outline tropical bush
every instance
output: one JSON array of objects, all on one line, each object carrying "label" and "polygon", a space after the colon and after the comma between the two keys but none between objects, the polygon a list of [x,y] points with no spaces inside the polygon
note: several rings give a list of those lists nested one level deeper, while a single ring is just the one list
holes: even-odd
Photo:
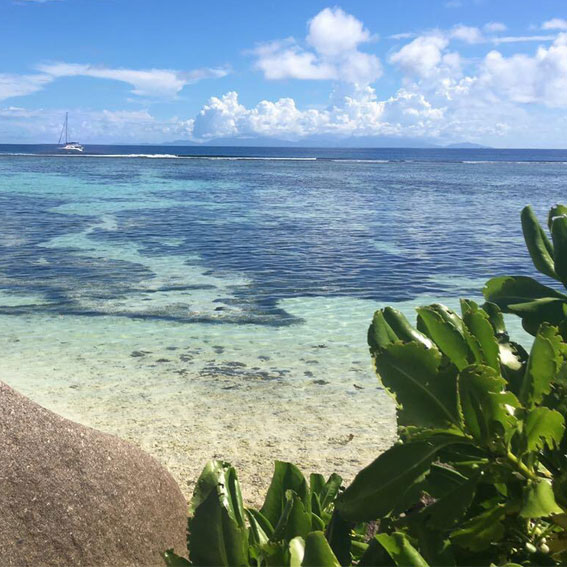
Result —
[{"label": "tropical bush", "polygon": [[[389,307],[375,312],[367,336],[377,375],[396,401],[399,441],[358,474],[346,490],[340,490],[341,478],[333,474],[326,482],[320,475],[311,475],[309,484],[293,464],[278,462],[262,509],[244,509],[235,470],[228,463],[209,462],[198,482],[192,504],[188,544],[191,563],[167,552],[167,565],[285,566],[316,566],[539,565],[567,565],[567,445],[564,416],[567,406],[567,295],[527,277],[510,276],[491,279],[484,288],[485,304],[462,299],[460,315],[438,304],[418,308],[415,328],[400,312]],[[550,240],[528,206],[522,213],[522,225],[527,246],[536,269],[567,287],[567,207],[555,206],[549,216]],[[525,329],[535,337],[529,353],[509,338],[501,312],[518,314]]]}]

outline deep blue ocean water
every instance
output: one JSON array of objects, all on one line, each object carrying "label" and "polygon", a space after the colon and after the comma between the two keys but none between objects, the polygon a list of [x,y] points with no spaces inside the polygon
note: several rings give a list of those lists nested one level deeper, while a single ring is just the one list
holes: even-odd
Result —
[{"label": "deep blue ocean water", "polygon": [[[87,261],[73,249],[72,235],[87,232],[91,246],[136,247],[142,257],[174,257],[219,279],[246,276],[246,285],[234,284],[230,298],[217,297],[219,310],[194,316],[178,308],[114,313],[131,317],[159,317],[187,322],[198,321],[284,325],[297,321],[280,307],[281,299],[303,297],[347,297],[389,302],[408,301],[420,295],[478,294],[478,282],[498,273],[532,273],[522,242],[518,217],[522,205],[532,204],[542,215],[549,205],[566,198],[567,151],[505,150],[237,148],[92,146],[86,156],[51,156],[53,147],[0,146],[0,173],[2,177],[0,197],[1,237],[9,243],[1,247],[0,285],[6,293],[37,293],[45,299],[43,306],[0,307],[0,313],[44,310],[90,316],[98,314],[84,299],[86,284],[98,300],[136,293],[140,283],[154,277],[148,266],[125,258],[98,256]],[[47,241],[65,236],[71,237],[66,246],[45,247]],[[238,306],[238,314],[220,317],[223,306]],[[174,288],[189,290],[198,285],[186,282]],[[205,155],[209,158],[173,158],[185,154]],[[111,217],[113,227],[96,224]],[[175,246],[163,239],[176,239]]]},{"label": "deep blue ocean water", "polygon": [[[83,156],[54,155],[54,146],[0,146],[0,366],[1,378],[59,413],[137,441],[183,475],[195,464],[186,456],[208,444],[220,458],[229,458],[234,438],[250,440],[248,422],[264,424],[255,433],[257,456],[267,447],[288,447],[281,457],[299,461],[306,454],[317,455],[332,468],[355,467],[376,453],[376,433],[386,446],[393,436],[393,407],[377,386],[366,347],[366,329],[374,309],[391,303],[413,318],[415,305],[439,301],[455,306],[457,297],[481,298],[482,285],[491,276],[507,274],[536,275],[523,244],[519,217],[522,206],[530,203],[543,220],[551,204],[567,201],[567,151],[535,150],[349,149],[91,146]],[[345,422],[356,437],[348,446],[333,444],[344,432]],[[330,438],[324,447],[304,449],[322,437]],[[198,437],[199,446],[187,444]]]}]

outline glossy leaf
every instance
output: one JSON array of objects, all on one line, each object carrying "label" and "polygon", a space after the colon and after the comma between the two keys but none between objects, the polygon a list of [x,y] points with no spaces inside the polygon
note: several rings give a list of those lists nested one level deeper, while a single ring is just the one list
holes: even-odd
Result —
[{"label": "glossy leaf", "polygon": [[175,554],[173,549],[170,549],[163,553],[163,556],[166,567],[188,567],[192,564],[186,559],[182,557]]},{"label": "glossy leaf", "polygon": [[537,482],[530,482],[524,490],[522,506],[520,512],[520,516],[526,518],[540,518],[555,514],[560,514],[564,512],[560,506],[556,502],[551,483],[544,479]]},{"label": "glossy leaf", "polygon": [[455,365],[459,370],[465,367],[471,362],[470,357],[470,350],[464,332],[464,328],[462,320],[454,313],[444,306],[438,304],[417,308],[418,316],[418,329],[424,333],[434,341],[437,346]]},{"label": "glossy leaf", "polygon": [[524,443],[523,444],[526,452],[542,450],[546,447],[553,449],[559,446],[565,431],[565,425],[563,416],[558,412],[545,407],[537,407],[529,412],[524,420],[522,435]]},{"label": "glossy leaf", "polygon": [[[475,302],[468,300],[461,300],[461,305],[463,316],[463,321],[470,334],[469,346],[475,354],[476,362],[487,365],[497,370],[500,368],[499,351],[499,345],[494,330],[487,313],[478,306]],[[470,340],[474,338],[474,343]]]},{"label": "glossy leaf", "polygon": [[420,488],[420,483],[428,473],[431,464],[440,450],[455,441],[447,439],[431,442],[425,441],[396,445],[378,457],[375,461],[358,473],[352,483],[337,500],[335,507],[344,519],[355,522],[371,520],[389,515],[394,509],[407,501],[408,505],[417,497],[417,493]]},{"label": "glossy leaf", "polygon": [[550,208],[548,215],[547,221],[549,230],[552,231],[552,222],[555,217],[563,215],[567,215],[567,206],[560,204],[556,204]]},{"label": "glossy leaf", "polygon": [[375,536],[377,540],[391,557],[396,565],[402,567],[428,567],[428,564],[425,560],[413,546],[410,542],[406,535],[400,532],[395,532],[390,535],[384,533]]},{"label": "glossy leaf", "polygon": [[440,371],[441,355],[437,349],[429,349],[418,343],[397,344],[388,346],[375,357],[375,366],[383,384],[395,397],[398,403],[398,417],[400,425],[431,426],[439,426],[444,427],[448,424],[458,424],[456,375],[449,369]]},{"label": "glossy leaf", "polygon": [[454,531],[450,537],[451,541],[459,546],[472,551],[481,551],[487,548],[492,544],[501,540],[505,533],[503,522],[506,512],[504,505],[498,505],[472,518],[463,524],[462,527]]},{"label": "glossy leaf", "polygon": [[342,477],[334,472],[329,477],[326,482],[321,475],[312,474],[310,477],[310,484],[311,492],[316,494],[319,500],[320,506],[323,511],[329,508],[334,501],[339,491],[342,484]]},{"label": "glossy leaf", "polygon": [[260,547],[265,545],[269,542],[270,538],[273,533],[273,528],[270,526],[268,530],[265,529],[267,525],[259,521],[252,510],[246,509],[245,511],[249,526],[250,526],[249,533],[249,541],[251,545],[259,546]]},{"label": "glossy leaf", "polygon": [[527,407],[532,407],[540,402],[545,395],[549,393],[553,381],[558,372],[560,365],[560,352],[562,340],[558,333],[557,329],[548,325],[542,325],[537,334],[532,347],[528,361],[526,370],[519,397],[521,402]]},{"label": "glossy leaf", "polygon": [[530,206],[526,206],[522,211],[521,218],[523,232],[526,245],[532,259],[534,265],[538,271],[554,279],[559,279],[554,266],[554,252],[553,247]]},{"label": "glossy leaf", "polygon": [[312,523],[311,512],[305,509],[304,501],[292,490],[287,490],[285,494],[285,505],[278,522],[271,537],[272,541],[284,540],[289,542],[292,539],[297,536],[305,537],[312,529]]},{"label": "glossy leaf", "polygon": [[475,365],[467,368],[459,374],[459,389],[461,409],[464,423],[467,430],[473,437],[484,444],[492,445],[502,438],[508,440],[512,434],[512,429],[516,421],[510,410],[519,406],[518,400],[512,393],[504,391],[506,382],[495,370],[487,366]]},{"label": "glossy leaf", "polygon": [[484,295],[488,301],[495,303],[504,313],[512,313],[522,317],[524,328],[534,336],[541,323],[546,322],[555,325],[560,324],[565,318],[567,311],[567,296],[553,289],[539,283],[531,278],[522,276],[503,276],[489,280],[483,290]]},{"label": "glossy leaf", "polygon": [[553,216],[551,224],[551,232],[553,241],[554,253],[554,268],[560,280],[565,284],[567,284],[567,214],[564,213],[558,216]]},{"label": "glossy leaf", "polygon": [[289,554],[290,556],[289,567],[301,567],[302,563],[305,553],[305,540],[299,536],[292,539],[289,544]]},{"label": "glossy leaf", "polygon": [[322,531],[316,531],[310,533],[305,539],[305,550],[302,567],[341,567],[340,564],[329,545]]},{"label": "glossy leaf", "polygon": [[338,560],[343,565],[347,565],[350,563],[351,553],[351,534],[350,534],[353,523],[345,521],[339,513],[335,512],[333,515],[326,532],[326,536],[330,546]]},{"label": "glossy leaf", "polygon": [[430,339],[411,325],[403,314],[397,310],[391,307],[386,308],[376,311],[368,332],[368,343],[373,354],[375,354],[389,345],[398,342],[418,342],[429,348],[433,347]]},{"label": "glossy leaf", "polygon": [[288,501],[286,498],[286,492],[291,489],[302,501],[306,512],[311,512],[311,501],[310,492],[306,481],[300,470],[294,465],[290,463],[276,460],[274,472],[266,497],[265,501],[260,511],[274,527],[277,525]]},{"label": "glossy leaf", "polygon": [[427,519],[428,524],[433,528],[440,529],[447,529],[454,526],[458,521],[462,519],[473,501],[479,479],[479,477],[472,477],[449,491],[441,498],[424,510],[423,514]]},{"label": "glossy leaf", "polygon": [[191,562],[200,566],[226,566],[235,567],[248,565],[248,532],[244,520],[245,515],[236,472],[228,463],[213,461],[207,464],[197,482],[191,506],[193,514],[189,526],[189,546]]}]

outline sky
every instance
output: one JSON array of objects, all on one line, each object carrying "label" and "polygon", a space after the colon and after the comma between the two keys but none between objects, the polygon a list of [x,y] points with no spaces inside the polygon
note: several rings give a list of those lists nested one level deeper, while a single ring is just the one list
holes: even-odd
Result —
[{"label": "sky", "polygon": [[309,0],[0,0],[0,143],[56,143],[67,110],[71,137],[82,143],[161,143],[184,139],[201,143],[220,138],[264,139],[329,141],[386,139],[417,140],[442,145],[466,141],[500,147],[567,148],[567,0],[346,0],[335,2]]}]

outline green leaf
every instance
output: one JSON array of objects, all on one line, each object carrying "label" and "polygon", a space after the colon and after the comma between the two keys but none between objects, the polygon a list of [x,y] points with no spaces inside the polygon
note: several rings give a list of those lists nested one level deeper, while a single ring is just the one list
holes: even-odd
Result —
[{"label": "green leaf", "polygon": [[427,519],[428,524],[433,528],[442,530],[450,528],[464,516],[472,502],[478,485],[479,477],[477,476],[467,480],[446,493],[443,497],[423,510],[423,514]]},{"label": "green leaf", "polygon": [[564,285],[567,284],[567,213],[560,214],[562,215],[552,217],[551,224],[551,232],[553,241],[554,253],[554,265],[555,271]]},{"label": "green leaf", "polygon": [[375,536],[376,540],[380,543],[394,561],[395,565],[406,567],[428,567],[428,564],[425,560],[412,545],[406,535],[400,532],[395,532],[390,535],[383,533]]},{"label": "green leaf", "polygon": [[395,562],[386,550],[374,536],[370,541],[368,547],[362,556],[358,564],[358,567],[374,567],[378,566],[383,567],[396,567]]},{"label": "green leaf", "polygon": [[398,403],[398,419],[401,426],[413,425],[418,426],[439,426],[444,427],[448,424],[458,424],[456,374],[449,369],[440,371],[441,355],[437,349],[428,349],[419,343],[391,344],[375,356],[376,369],[385,388],[394,395]]},{"label": "green leaf", "polygon": [[262,547],[270,541],[270,537],[273,533],[273,529],[266,531],[261,523],[258,520],[251,509],[245,509],[246,516],[250,527],[249,532],[249,541],[250,545]]},{"label": "green leaf", "polygon": [[522,507],[520,511],[520,516],[526,518],[538,518],[545,517],[556,514],[560,514],[564,512],[560,506],[556,502],[551,483],[544,479],[537,482],[530,482],[524,490],[523,497]]},{"label": "green leaf", "polygon": [[431,340],[413,327],[402,313],[391,307],[386,308],[376,311],[368,332],[368,342],[372,353],[376,353],[390,344],[398,342],[418,342],[430,349],[433,345]]},{"label": "green leaf", "polygon": [[211,461],[206,466],[197,482],[191,505],[192,515],[189,524],[189,546],[191,562],[201,566],[225,566],[235,567],[248,565],[248,532],[244,520],[245,515],[236,472],[227,462]]},{"label": "green leaf", "polygon": [[567,214],[567,206],[559,204],[557,204],[551,207],[549,212],[547,221],[548,223],[548,227],[551,232],[552,229],[552,222],[555,217]]},{"label": "green leaf", "polygon": [[556,328],[544,324],[539,329],[533,344],[527,364],[527,366],[519,397],[521,402],[527,407],[532,407],[540,402],[543,398],[551,390],[551,385],[559,370],[561,362],[559,357],[562,346],[562,340]]},{"label": "green leaf", "polygon": [[522,211],[521,218],[523,233],[526,244],[534,265],[538,271],[554,279],[559,279],[554,267],[553,251],[553,247],[550,242],[530,206],[526,206]]},{"label": "green leaf", "polygon": [[421,482],[429,471],[430,466],[437,454],[442,448],[456,442],[450,439],[424,441],[395,445],[377,458],[374,462],[359,472],[351,484],[337,500],[335,507],[344,519],[355,522],[362,521],[369,521],[389,515],[395,508],[413,503],[417,497]]},{"label": "green leaf", "polygon": [[245,510],[247,518],[251,521],[250,517],[252,517],[254,522],[262,532],[266,534],[270,538],[273,536],[274,528],[267,518],[260,512],[254,509],[247,509]]},{"label": "green leaf", "polygon": [[175,554],[173,549],[169,549],[163,553],[163,557],[167,567],[188,567],[192,564],[186,559],[182,557]]},{"label": "green leaf", "polygon": [[350,564],[351,556],[351,531],[353,524],[344,520],[340,514],[335,511],[326,531],[326,535],[330,546],[338,560],[342,565],[346,565]]},{"label": "green leaf", "polygon": [[274,472],[266,497],[265,501],[260,511],[273,526],[277,525],[288,501],[286,497],[286,491],[291,490],[301,498],[304,507],[307,513],[311,511],[311,501],[310,492],[305,479],[300,470],[294,465],[288,462],[276,461]]},{"label": "green leaf", "polygon": [[341,567],[339,562],[328,544],[323,532],[316,531],[310,533],[305,540],[305,551],[302,563],[302,567]]},{"label": "green leaf", "polygon": [[528,452],[543,450],[546,446],[551,450],[559,446],[565,431],[564,417],[558,412],[542,406],[529,411],[524,420],[522,433],[524,450]]},{"label": "green leaf", "polygon": [[278,523],[275,528],[271,538],[272,542],[282,540],[289,541],[297,536],[305,537],[312,529],[312,516],[310,511],[306,511],[303,500],[292,490],[286,490],[285,497],[286,502]]},{"label": "green leaf", "polygon": [[493,543],[500,541],[506,532],[502,522],[505,516],[506,512],[504,505],[498,505],[472,518],[463,524],[462,527],[452,532],[450,538],[453,543],[463,548],[473,551],[481,551],[487,548]]},{"label": "green leaf", "polygon": [[475,302],[468,300],[461,300],[461,305],[463,316],[463,321],[470,334],[475,341],[474,345],[469,338],[469,346],[475,354],[476,362],[487,365],[498,371],[500,367],[499,352],[499,347],[492,324],[487,313],[478,306]]},{"label": "green leaf", "polygon": [[302,563],[305,553],[305,540],[299,536],[292,539],[289,543],[289,550],[290,558],[289,567],[301,567]]},{"label": "green leaf", "polygon": [[427,334],[435,343],[438,347],[455,365],[459,370],[467,366],[471,361],[469,360],[471,353],[466,339],[464,333],[464,328],[462,320],[453,312],[444,306],[437,304],[428,306],[417,308],[418,316],[418,329]]},{"label": "green leaf", "polygon": [[506,443],[511,437],[516,420],[510,411],[519,406],[518,400],[512,393],[504,391],[506,382],[495,370],[487,366],[473,365],[463,370],[459,375],[459,392],[461,409],[465,427],[475,439],[496,449],[496,445],[502,437]]},{"label": "green leaf", "polygon": [[564,320],[567,312],[567,296],[553,289],[539,283],[531,278],[522,276],[503,276],[489,280],[482,291],[487,300],[496,304],[504,313],[512,313],[522,317],[524,328],[534,336],[540,323],[547,322],[556,326]]},{"label": "green leaf", "polygon": [[426,522],[419,522],[412,526],[412,534],[417,538],[419,551],[426,561],[431,565],[436,566],[451,567],[457,565],[453,553],[453,547],[449,539],[443,534],[430,528]]},{"label": "green leaf", "polygon": [[310,482],[311,492],[316,494],[319,500],[320,506],[323,511],[329,508],[334,501],[342,484],[342,477],[337,474],[332,473],[326,482],[321,475],[312,474],[310,477]]},{"label": "green leaf", "polygon": [[487,315],[496,336],[507,335],[507,331],[502,313],[500,309],[496,304],[486,300],[482,307],[483,310]]},{"label": "green leaf", "polygon": [[383,310],[377,310],[369,327],[367,338],[368,344],[372,353],[377,352],[391,344],[395,343],[399,340],[398,337],[386,320]]}]

